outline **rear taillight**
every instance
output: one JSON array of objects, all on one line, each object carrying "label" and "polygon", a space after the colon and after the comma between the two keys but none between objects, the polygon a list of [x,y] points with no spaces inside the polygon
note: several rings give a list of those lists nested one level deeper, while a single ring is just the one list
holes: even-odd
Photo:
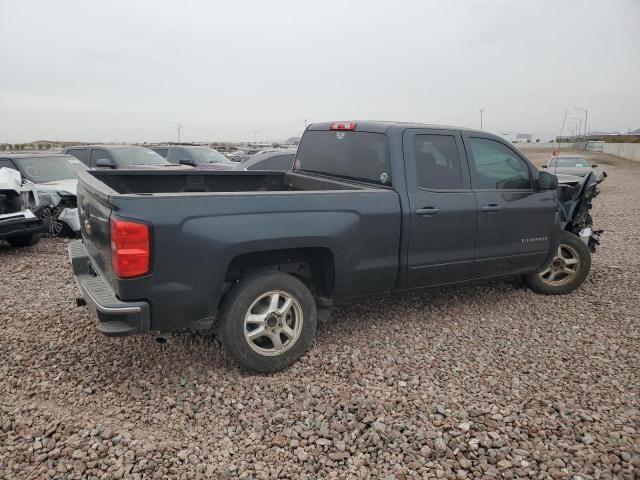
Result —
[{"label": "rear taillight", "polygon": [[112,218],[110,224],[111,248],[112,264],[115,275],[122,278],[137,276],[147,273],[149,269],[150,248],[149,243],[149,229],[147,225],[142,223],[126,220]]},{"label": "rear taillight", "polygon": [[330,130],[347,130],[351,131],[355,130],[356,126],[356,122],[335,122],[330,125]]}]

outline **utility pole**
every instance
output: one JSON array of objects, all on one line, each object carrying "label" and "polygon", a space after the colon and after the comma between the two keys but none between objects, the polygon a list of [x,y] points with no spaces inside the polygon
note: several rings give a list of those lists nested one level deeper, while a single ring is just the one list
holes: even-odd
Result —
[{"label": "utility pole", "polygon": [[584,135],[586,139],[587,132],[588,114],[588,110],[584,108],[574,108],[574,111],[580,111],[584,112],[585,116],[584,123]]},{"label": "utility pole", "polygon": [[569,120],[573,120],[579,122],[578,131],[578,136],[582,130],[582,119],[575,117],[574,117]]},{"label": "utility pole", "polygon": [[483,131],[483,116],[484,108],[482,107],[481,106],[479,110],[480,112],[480,130]]}]

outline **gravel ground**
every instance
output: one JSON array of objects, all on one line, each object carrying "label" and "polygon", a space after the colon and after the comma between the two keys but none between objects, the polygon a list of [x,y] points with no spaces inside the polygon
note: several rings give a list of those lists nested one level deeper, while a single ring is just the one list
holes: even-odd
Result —
[{"label": "gravel ground", "polygon": [[[611,174],[595,207],[596,225],[607,230],[587,281],[579,291],[564,297],[543,297],[504,281],[485,286],[435,290],[341,308],[320,329],[314,346],[303,359],[282,373],[259,376],[243,373],[225,359],[218,344],[206,335],[184,335],[163,347],[151,337],[112,339],[99,335],[86,309],[74,307],[75,287],[67,260],[65,240],[48,240],[22,250],[0,245],[0,478],[438,478],[640,478],[640,241],[640,164],[602,156],[598,161]],[[547,153],[532,152],[532,158],[539,164]]]}]

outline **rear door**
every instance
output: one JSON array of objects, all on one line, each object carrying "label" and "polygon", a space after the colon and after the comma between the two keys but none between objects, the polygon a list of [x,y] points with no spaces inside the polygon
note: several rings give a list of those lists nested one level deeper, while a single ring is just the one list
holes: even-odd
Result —
[{"label": "rear door", "polygon": [[404,132],[403,143],[407,185],[411,210],[410,236],[408,254],[408,288],[450,283],[467,279],[473,274],[474,251],[477,226],[477,204],[471,186],[465,153],[460,133],[452,130],[410,129]]},{"label": "rear door", "polygon": [[477,275],[482,277],[523,272],[541,266],[551,248],[552,234],[557,204],[555,191],[536,191],[535,184],[534,167],[514,148],[490,136],[479,133],[463,135],[466,149],[468,154],[472,185],[478,202],[476,258]]}]

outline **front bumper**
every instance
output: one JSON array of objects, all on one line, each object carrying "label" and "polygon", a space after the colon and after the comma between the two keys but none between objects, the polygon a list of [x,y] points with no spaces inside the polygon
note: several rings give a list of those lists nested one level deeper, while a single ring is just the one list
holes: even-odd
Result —
[{"label": "front bumper", "polygon": [[14,214],[6,214],[0,215],[0,239],[41,233],[47,231],[48,227],[41,219],[29,210],[25,210]]},{"label": "front bumper", "polygon": [[72,232],[77,233],[80,231],[80,224],[78,212],[78,208],[66,208],[59,214],[58,220],[66,224]]},{"label": "front bumper", "polygon": [[108,336],[122,336],[133,335],[148,331],[150,324],[150,307],[148,303],[143,301],[127,302],[119,300],[105,278],[93,267],[85,247],[81,240],[71,241],[68,248],[69,256],[77,285],[80,291],[80,295],[84,300],[90,310],[99,320],[97,330]]}]

